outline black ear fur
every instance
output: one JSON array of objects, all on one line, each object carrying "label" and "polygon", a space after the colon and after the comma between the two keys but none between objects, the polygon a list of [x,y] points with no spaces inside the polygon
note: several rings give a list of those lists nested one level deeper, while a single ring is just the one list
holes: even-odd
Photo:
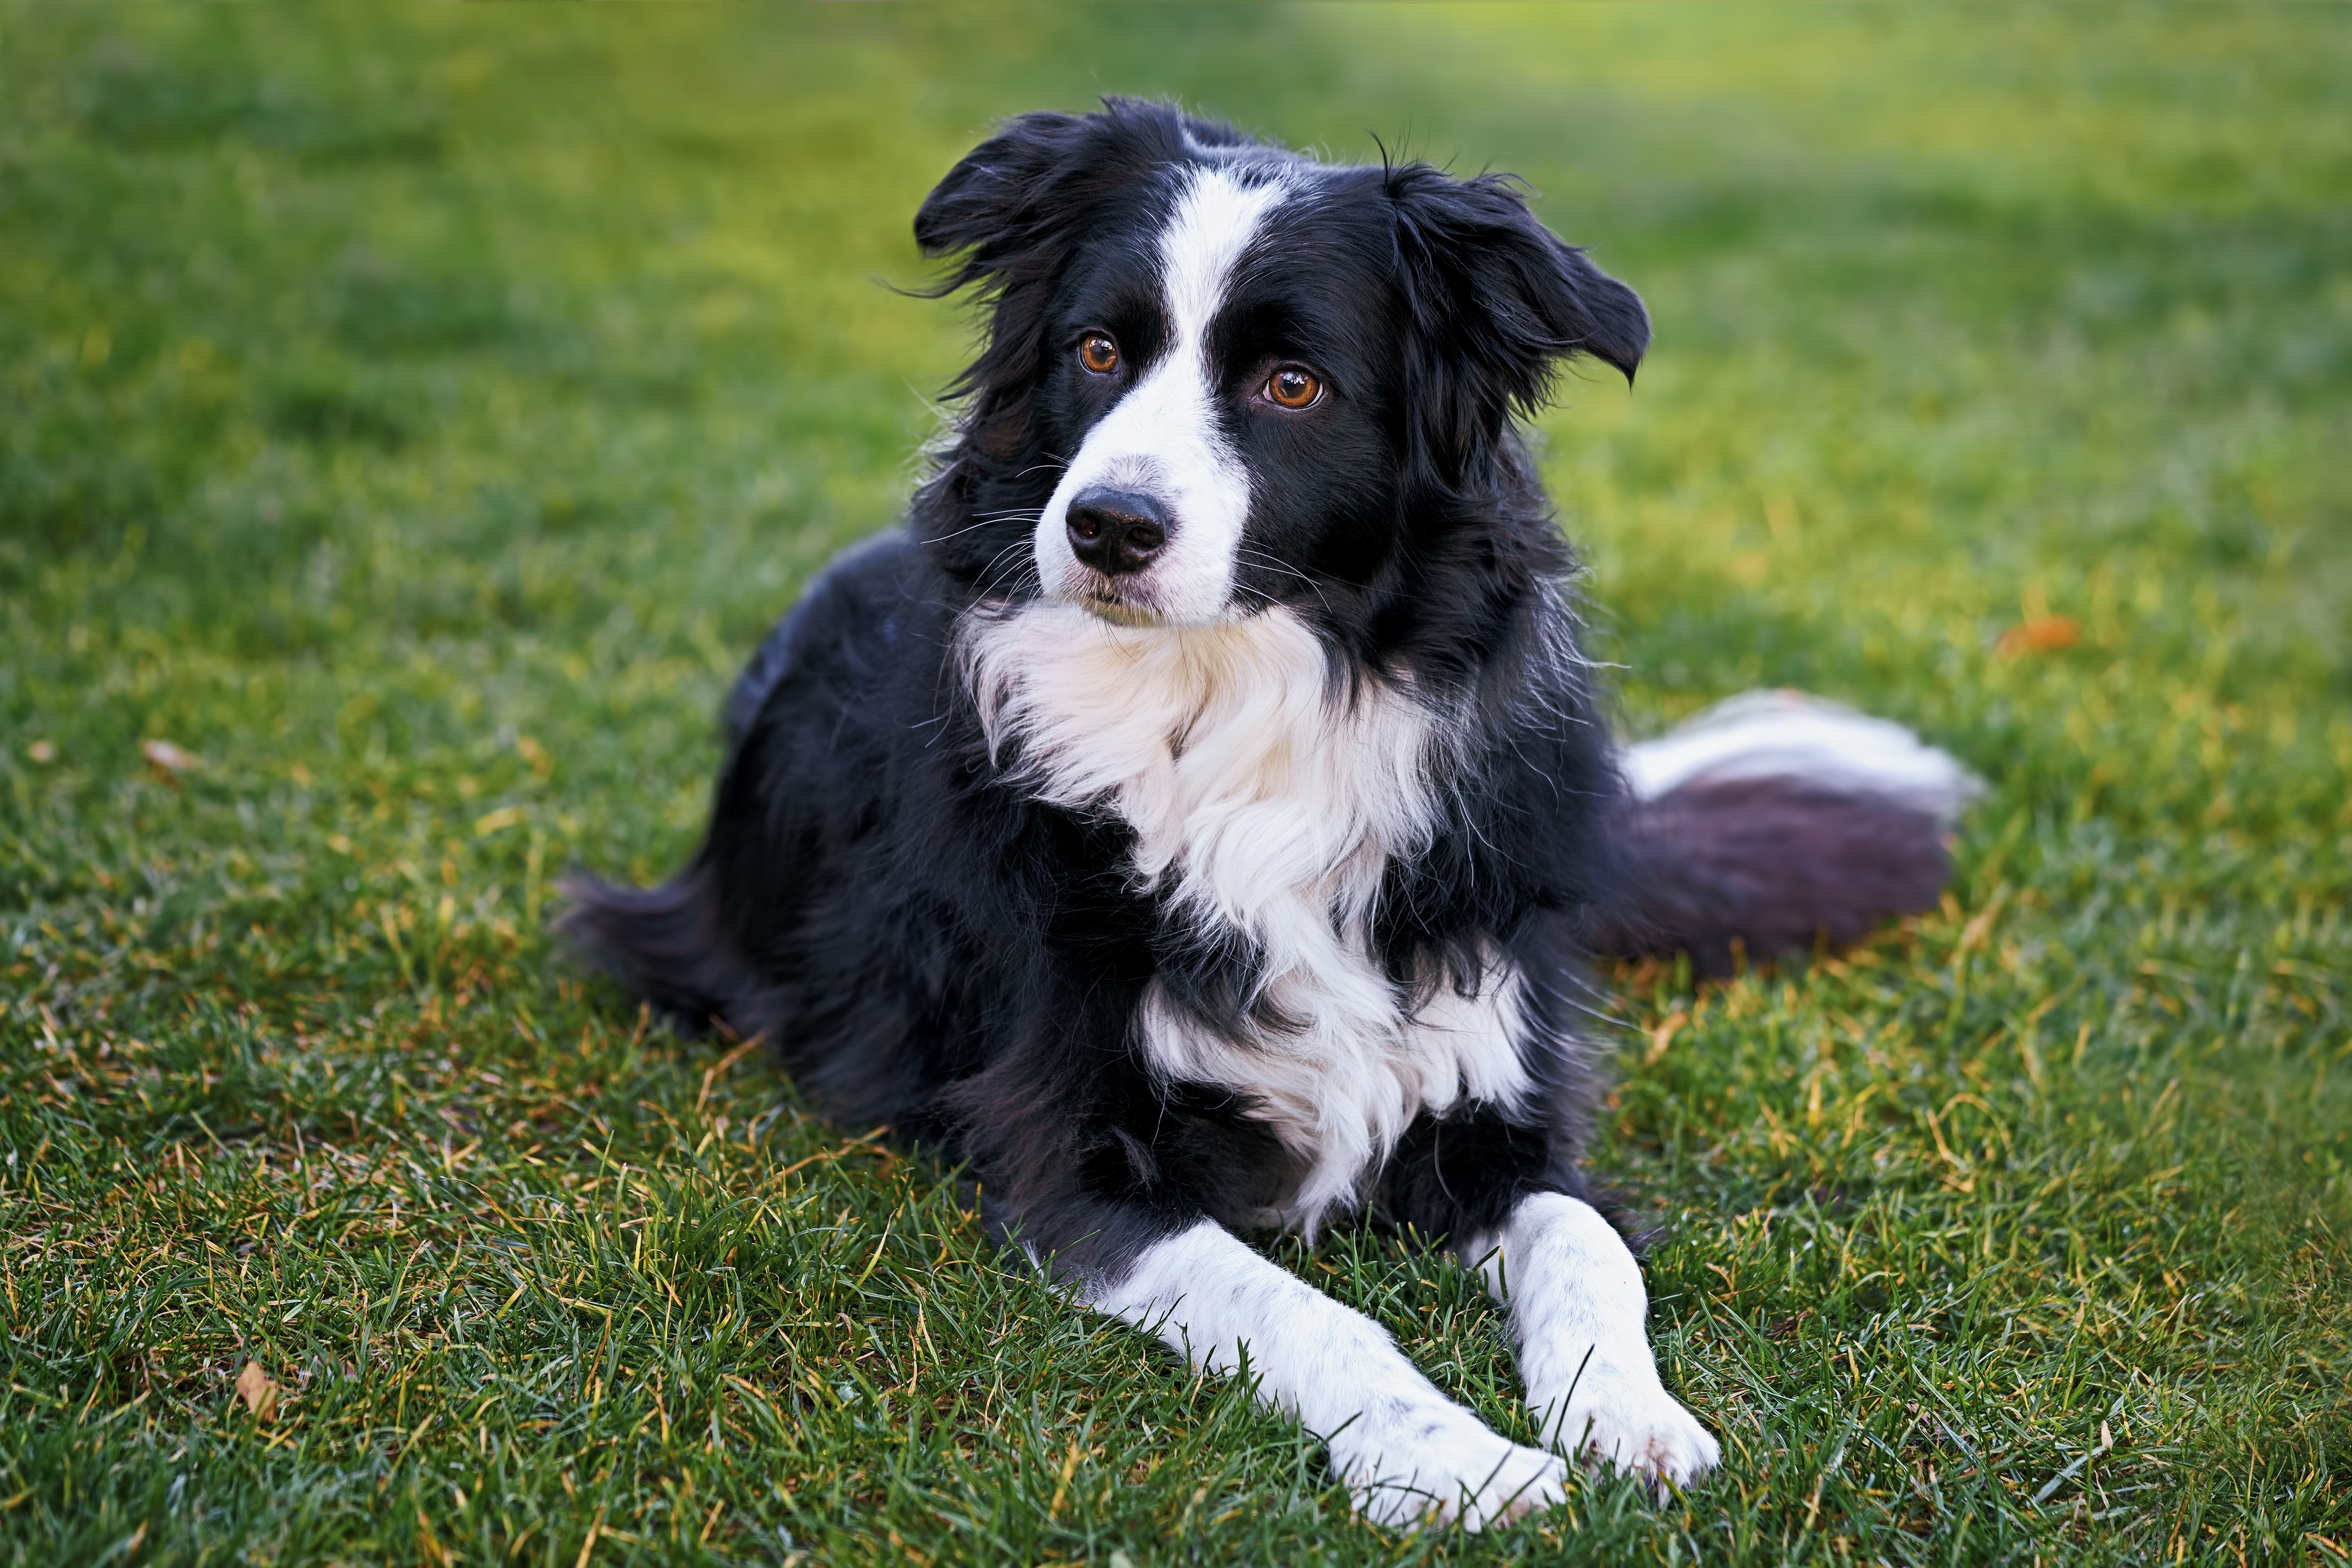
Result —
[{"label": "black ear fur", "polygon": [[1032,242],[1056,226],[1051,196],[1059,174],[1074,169],[1087,136],[1088,117],[1039,110],[1005,121],[995,134],[961,160],[928,195],[914,219],[915,240],[927,257],[966,253],[958,269],[940,287],[942,293],[994,277]]},{"label": "black ear fur", "polygon": [[1386,186],[1396,209],[1398,259],[1412,327],[1407,370],[1429,454],[1447,471],[1459,472],[1498,446],[1513,415],[1532,416],[1550,396],[1559,360],[1581,353],[1601,359],[1632,379],[1650,339],[1649,318],[1637,294],[1547,230],[1528,208],[1517,181],[1498,174],[1457,181],[1428,164],[1391,167]]},{"label": "black ear fur", "polygon": [[1183,160],[1186,137],[1207,145],[1240,140],[1228,127],[1189,119],[1171,105],[1109,96],[1101,112],[1080,116],[1045,110],[1016,116],[954,166],[928,196],[916,216],[913,235],[926,256],[960,258],[931,292],[941,296],[969,287],[993,310],[984,350],[949,389],[950,396],[972,395],[967,427],[989,450],[1004,452],[1019,443],[1042,344],[1038,333],[1053,287],[1094,209],[1108,195],[1130,189],[1152,166]]}]

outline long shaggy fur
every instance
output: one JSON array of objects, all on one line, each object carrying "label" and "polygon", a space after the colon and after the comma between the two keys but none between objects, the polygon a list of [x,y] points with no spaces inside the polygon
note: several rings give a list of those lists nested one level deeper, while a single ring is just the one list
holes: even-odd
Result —
[{"label": "long shaggy fur", "polygon": [[[803,1087],[846,1120],[891,1126],[970,1162],[1003,1233],[1099,1282],[1201,1223],[1306,1225],[1350,1208],[1455,1237],[1494,1234],[1528,1194],[1589,1194],[1578,1163],[1595,1079],[1582,1028],[1587,953],[1690,948],[1705,968],[1863,930],[1940,888],[1947,811],[1885,784],[1885,768],[1816,766],[1839,742],[1755,769],[1721,745],[1643,795],[1605,731],[1569,586],[1574,566],[1517,431],[1567,357],[1587,354],[1632,376],[1649,338],[1640,300],[1539,225],[1507,179],[1457,180],[1425,165],[1325,166],[1160,106],[1112,100],[1099,114],[1022,116],[949,173],[916,218],[917,239],[983,308],[984,346],[957,384],[963,414],[899,530],[835,563],[761,648],[726,708],[730,746],[701,852],[674,881],[646,891],[575,880],[565,928],[628,986],[685,1026],[766,1034]],[[1301,410],[1268,402],[1286,365],[1320,390]],[[1111,562],[1097,531],[1106,518],[1149,562]]]}]

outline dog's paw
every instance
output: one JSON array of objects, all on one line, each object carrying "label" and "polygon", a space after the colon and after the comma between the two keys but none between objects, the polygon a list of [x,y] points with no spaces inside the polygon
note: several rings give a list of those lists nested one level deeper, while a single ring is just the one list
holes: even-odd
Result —
[{"label": "dog's paw", "polygon": [[1460,1408],[1447,1407],[1416,1412],[1381,1433],[1342,1434],[1331,1443],[1333,1455],[1362,1514],[1376,1522],[1395,1528],[1454,1523],[1471,1531],[1556,1504],[1566,1496],[1567,1468],[1559,1456],[1508,1442]]},{"label": "dog's paw", "polygon": [[1654,1380],[1601,1379],[1590,1396],[1573,1399],[1564,1414],[1538,1408],[1537,1413],[1560,1448],[1591,1468],[1612,1466],[1644,1479],[1655,1490],[1669,1483],[1675,1488],[1686,1486],[1719,1464],[1720,1446],[1694,1415]]}]

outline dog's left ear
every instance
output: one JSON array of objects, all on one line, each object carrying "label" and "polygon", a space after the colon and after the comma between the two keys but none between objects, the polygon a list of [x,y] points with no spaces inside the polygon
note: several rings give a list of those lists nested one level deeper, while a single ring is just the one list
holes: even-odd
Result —
[{"label": "dog's left ear", "polygon": [[1549,400],[1560,361],[1587,353],[1618,368],[1631,382],[1650,339],[1649,319],[1637,293],[1596,268],[1580,249],[1559,240],[1531,213],[1517,181],[1491,174],[1458,182],[1428,164],[1390,168],[1385,178],[1396,215],[1398,258],[1412,325],[1408,368],[1431,456],[1455,472],[1500,442],[1513,416],[1531,416]]}]

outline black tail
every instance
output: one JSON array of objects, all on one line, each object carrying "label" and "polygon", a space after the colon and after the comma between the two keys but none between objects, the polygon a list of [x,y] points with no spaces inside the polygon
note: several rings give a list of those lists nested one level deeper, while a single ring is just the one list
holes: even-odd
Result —
[{"label": "black tail", "polygon": [[1825,790],[1784,778],[1688,784],[1655,800],[1628,802],[1618,839],[1631,884],[1632,906],[1597,933],[1596,950],[1617,957],[1687,952],[1698,974],[1718,977],[1735,973],[1742,957],[1760,961],[1822,940],[1833,947],[1852,943],[1890,917],[1933,908],[1950,874],[1945,826],[1935,816],[1883,797]]},{"label": "black tail", "polygon": [[[719,1027],[747,1037],[770,1026],[772,994],[735,934],[740,927],[728,919],[708,843],[689,866],[658,888],[622,888],[577,873],[562,885],[567,905],[555,924],[585,955],[690,1034]],[[887,643],[910,584],[923,568],[908,532],[894,530],[853,546],[835,560],[773,627],[730,689],[720,720],[728,751],[710,831],[722,833],[729,790],[764,709],[812,642],[832,660],[875,627]],[[762,885],[758,863],[730,864],[730,887],[757,889]],[[736,843],[753,829],[738,826]],[[740,894],[740,902],[752,905],[755,895]]]},{"label": "black tail", "polygon": [[1934,908],[1949,877],[1951,823],[1979,785],[1958,763],[1895,725],[1791,693],[1771,692],[1734,699],[1665,738],[1630,749],[1624,759],[1631,785],[1616,836],[1628,894],[1626,905],[1592,935],[1594,950],[1615,957],[1688,952],[1698,973],[1718,976],[1733,973],[1742,958],[1759,961],[1818,942],[1849,944],[1890,917]]},{"label": "black tail", "polygon": [[698,1035],[717,1026],[740,1031],[756,1012],[757,980],[721,921],[713,877],[706,858],[700,858],[670,881],[650,889],[619,888],[582,874],[567,879],[562,888],[569,903],[555,923],[593,961],[688,1033]]}]

